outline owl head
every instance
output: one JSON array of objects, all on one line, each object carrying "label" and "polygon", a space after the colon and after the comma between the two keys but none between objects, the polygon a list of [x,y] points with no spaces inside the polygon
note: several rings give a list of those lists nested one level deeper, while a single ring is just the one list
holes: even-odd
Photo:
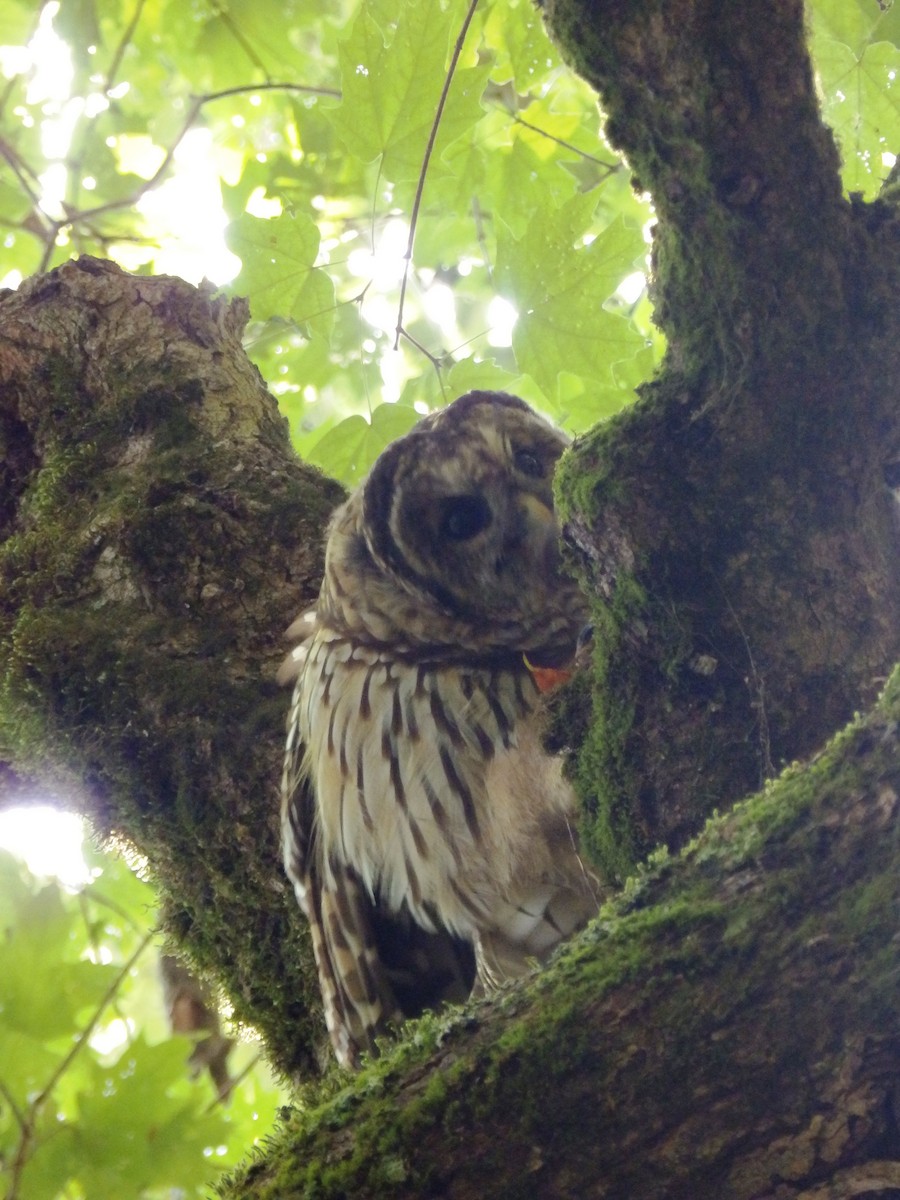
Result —
[{"label": "owl head", "polygon": [[560,572],[559,529],[553,508],[552,475],[568,439],[518,398],[503,393],[471,392],[430,416],[383,452],[369,475],[333,517],[326,554],[326,576],[319,605],[320,618],[359,639],[390,645],[415,655],[477,652],[479,658],[527,653],[536,661],[569,656],[586,617],[585,606],[572,581]]}]

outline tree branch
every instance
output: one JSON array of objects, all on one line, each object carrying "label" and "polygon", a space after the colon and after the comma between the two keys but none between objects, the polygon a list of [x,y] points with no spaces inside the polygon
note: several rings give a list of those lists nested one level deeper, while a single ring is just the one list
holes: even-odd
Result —
[{"label": "tree branch", "polygon": [[[818,325],[826,315],[831,291],[836,308],[841,304],[841,264],[829,255],[844,215],[836,147],[819,114],[806,42],[802,0],[764,0],[751,6],[695,0],[634,5],[601,0],[547,0],[547,25],[575,69],[597,88],[607,117],[607,135],[627,156],[642,186],[651,192],[660,222],[656,241],[657,319],[687,361],[697,355],[707,364],[715,351],[721,372],[740,372],[750,349],[747,343],[783,300],[796,305],[815,275],[814,291],[807,293],[803,316]],[[797,330],[799,313],[789,327]]]},{"label": "tree branch", "polygon": [[489,1195],[658,1200],[705,1196],[725,1200],[783,1200],[857,1193],[827,1189],[827,1181],[885,1177],[898,1144],[896,1109],[900,1040],[895,1001],[900,972],[896,935],[900,900],[900,677],[877,709],[804,769],[794,769],[759,796],[714,822],[684,854],[651,867],[531,984],[511,987],[495,1005],[471,1006],[455,1019],[431,1019],[412,1026],[402,1047],[317,1111],[296,1113],[276,1146],[225,1192],[229,1200],[289,1195],[415,1198],[428,1195],[467,1200]]},{"label": "tree branch", "polygon": [[[589,812],[585,840],[613,878],[658,840],[683,845],[709,811],[754,790],[766,769],[809,754],[871,696],[900,651],[900,553],[891,466],[900,460],[899,226],[892,208],[841,200],[832,144],[815,111],[798,4],[553,2],[552,22],[602,92],[616,137],[658,202],[657,295],[672,347],[665,370],[630,412],[579,442],[559,481],[571,539],[595,603],[594,717],[576,767]],[[166,892],[166,922],[227,985],[241,1017],[261,1027],[282,1068],[311,1070],[317,1034],[306,944],[278,865],[275,793],[285,701],[270,685],[279,631],[316,586],[320,529],[337,491],[290,459],[282,422],[238,348],[242,311],[170,280],[135,280],[90,261],[70,265],[0,301],[0,434],[4,443],[0,609],[4,749],[14,772],[69,782],[100,828],[122,830],[147,853]],[[895,681],[881,704],[802,771],[797,768],[704,833],[679,858],[656,862],[550,970],[492,1003],[414,1025],[401,1047],[317,1110],[298,1114],[281,1141],[234,1183],[231,1195],[484,1195],[486,1178],[494,1195],[807,1199],[889,1176],[897,1151],[897,953],[900,688]]]}]

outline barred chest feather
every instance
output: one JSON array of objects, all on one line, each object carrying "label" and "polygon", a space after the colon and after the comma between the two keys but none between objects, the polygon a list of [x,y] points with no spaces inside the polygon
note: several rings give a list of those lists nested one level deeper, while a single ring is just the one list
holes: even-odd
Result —
[{"label": "barred chest feather", "polygon": [[[372,896],[394,913],[406,906],[419,924],[430,930],[442,926],[477,945],[492,933],[538,957],[584,920],[596,903],[593,882],[584,871],[570,823],[574,816],[574,794],[562,775],[559,760],[542,750],[539,695],[529,672],[408,664],[319,628],[311,641],[295,693],[291,724],[307,748],[303,767],[316,793],[316,832],[325,863],[350,863]],[[491,965],[482,963],[482,973],[491,976]]]}]

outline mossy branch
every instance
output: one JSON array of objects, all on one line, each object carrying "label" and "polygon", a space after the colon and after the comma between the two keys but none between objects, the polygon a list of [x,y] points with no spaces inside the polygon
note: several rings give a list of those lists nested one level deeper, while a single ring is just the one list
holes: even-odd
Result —
[{"label": "mossy branch", "polygon": [[565,53],[600,93],[611,139],[623,148],[658,212],[653,254],[655,316],[670,338],[668,358],[637,404],[578,441],[558,480],[560,505],[587,589],[596,598],[596,717],[577,766],[588,815],[588,840],[619,879],[652,844],[682,845],[714,807],[732,803],[793,759],[807,756],[871,698],[900,654],[900,552],[892,467],[900,457],[900,222],[892,205],[843,197],[835,143],[818,110],[800,0],[748,4],[666,0],[643,4],[601,0],[548,0],[545,14]]},{"label": "mossy branch", "polygon": [[546,0],[547,26],[575,69],[597,88],[607,119],[607,135],[626,155],[642,187],[651,192],[659,218],[655,249],[657,317],[687,370],[714,361],[718,372],[741,376],[767,315],[785,301],[795,308],[793,328],[804,319],[809,337],[841,308],[846,263],[841,261],[839,232],[847,207],[841,196],[838,152],[818,110],[801,0],[762,0],[751,5],[690,0],[620,3],[615,0]]},{"label": "mossy branch", "polygon": [[811,764],[796,768],[705,830],[678,858],[657,858],[550,967],[491,1005],[472,1006],[454,1019],[431,1019],[409,1027],[403,1045],[316,1109],[296,1113],[262,1159],[222,1192],[230,1200],[260,1200],[284,1196],[416,1198],[431,1195],[463,1200],[497,1197],[762,1200],[859,1195],[839,1188],[852,1179],[898,1179],[896,1093],[900,1053],[896,998],[900,977],[900,681],[897,677],[872,713],[854,724]]}]

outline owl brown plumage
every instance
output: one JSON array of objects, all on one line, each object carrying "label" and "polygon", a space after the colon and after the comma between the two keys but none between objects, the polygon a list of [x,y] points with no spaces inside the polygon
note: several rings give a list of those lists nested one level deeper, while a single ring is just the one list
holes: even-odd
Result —
[{"label": "owl brown plumage", "polygon": [[301,640],[281,677],[297,677],[289,721],[282,810],[285,866],[311,927],[330,1035],[339,1060],[352,1066],[386,1026],[446,998],[463,999],[473,985],[486,991],[526,970],[596,911],[600,887],[578,854],[572,789],[542,745],[541,698],[529,664],[556,665],[570,660],[587,613],[573,583],[559,573],[558,529],[552,506],[551,477],[567,439],[518,399],[501,393],[474,392],[427,418],[383,453],[367,479],[337,511],[329,529],[324,583],[315,609],[297,620],[291,632]]}]

